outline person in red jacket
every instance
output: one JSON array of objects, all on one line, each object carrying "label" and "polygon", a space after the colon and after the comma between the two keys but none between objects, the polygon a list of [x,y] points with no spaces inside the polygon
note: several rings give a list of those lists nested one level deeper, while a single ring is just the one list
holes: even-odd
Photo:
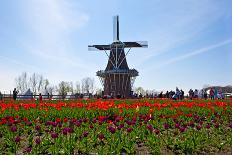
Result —
[{"label": "person in red jacket", "polygon": [[42,96],[40,92],[39,95],[39,101],[42,101]]},{"label": "person in red jacket", "polygon": [[210,93],[209,91],[210,95],[210,98],[213,99],[214,99],[214,91],[211,87],[210,89]]}]

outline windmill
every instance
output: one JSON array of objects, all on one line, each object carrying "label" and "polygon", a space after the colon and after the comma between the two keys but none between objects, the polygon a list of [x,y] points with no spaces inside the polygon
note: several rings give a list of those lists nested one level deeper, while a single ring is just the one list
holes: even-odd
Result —
[{"label": "windmill", "polygon": [[[119,95],[126,98],[131,97],[132,93],[132,87],[136,78],[139,74],[137,70],[135,69],[129,69],[126,59],[126,57],[132,48],[141,47],[148,47],[147,41],[131,42],[121,42],[119,39],[119,16],[114,16],[113,19],[113,43],[106,45],[89,45],[88,48],[90,51],[94,50],[98,50],[106,52],[105,53],[108,57],[108,62],[105,70],[100,70],[96,72],[96,74],[100,79],[102,86],[103,84],[104,90],[104,95],[110,95],[115,97]],[[127,49],[127,52],[125,53],[124,49]]]}]

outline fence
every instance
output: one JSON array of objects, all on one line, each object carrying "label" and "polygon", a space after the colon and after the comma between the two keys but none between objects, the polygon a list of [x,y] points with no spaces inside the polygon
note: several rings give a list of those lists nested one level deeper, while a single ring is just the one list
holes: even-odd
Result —
[{"label": "fence", "polygon": [[[58,100],[61,99],[76,99],[89,98],[93,98],[97,96],[88,95],[78,94],[79,95],[75,94],[77,95],[42,95],[41,94],[43,100],[46,99]],[[32,99],[39,99],[39,97],[40,95],[17,95],[17,100]],[[13,99],[13,94],[2,94],[2,99],[4,100],[9,99]]]}]

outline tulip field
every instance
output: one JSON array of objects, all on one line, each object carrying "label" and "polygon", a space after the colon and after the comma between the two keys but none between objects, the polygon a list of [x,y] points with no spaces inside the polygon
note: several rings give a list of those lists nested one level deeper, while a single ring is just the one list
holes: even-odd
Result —
[{"label": "tulip field", "polygon": [[0,154],[92,154],[186,154],[232,154],[232,99],[218,100],[182,100],[178,101],[166,99],[135,99],[113,100],[94,99],[90,100],[46,100],[42,101],[32,100],[0,100]]}]

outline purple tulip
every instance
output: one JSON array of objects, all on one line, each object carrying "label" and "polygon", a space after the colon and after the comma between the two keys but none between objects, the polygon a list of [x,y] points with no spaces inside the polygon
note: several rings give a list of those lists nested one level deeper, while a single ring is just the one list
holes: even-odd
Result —
[{"label": "purple tulip", "polygon": [[87,137],[89,133],[90,132],[84,131],[83,134],[84,137]]},{"label": "purple tulip", "polygon": [[180,128],[180,124],[175,124],[175,128],[179,128],[178,129]]},{"label": "purple tulip", "polygon": [[127,128],[127,132],[129,133],[132,132],[133,129],[131,128]]},{"label": "purple tulip", "polygon": [[48,133],[49,131],[49,129],[45,129],[45,132]]},{"label": "purple tulip", "polygon": [[118,130],[122,129],[124,126],[124,124],[120,124],[118,127]]},{"label": "purple tulip", "polygon": [[52,131],[51,136],[53,139],[58,138],[58,134],[54,132],[53,133]]},{"label": "purple tulip", "polygon": [[41,129],[41,128],[38,124],[35,128],[35,130],[40,131]]},{"label": "purple tulip", "polygon": [[45,123],[46,126],[49,126],[51,124],[49,120],[48,122]]},{"label": "purple tulip", "polygon": [[39,137],[38,136],[35,140],[35,142],[38,146],[41,142],[41,141]]},{"label": "purple tulip", "polygon": [[68,133],[73,133],[74,131],[74,129],[72,128],[68,128]]},{"label": "purple tulip", "polygon": [[33,124],[29,121],[28,121],[25,123],[29,126],[31,126]]},{"label": "purple tulip", "polygon": [[17,127],[15,126],[13,126],[10,128],[11,132],[17,132]]},{"label": "purple tulip", "polygon": [[93,118],[92,122],[95,123],[97,122],[97,119],[95,118]]},{"label": "purple tulip", "polygon": [[219,123],[217,123],[213,126],[216,128],[219,128]]},{"label": "purple tulip", "polygon": [[194,128],[195,126],[194,122],[190,122],[189,125],[191,128]]},{"label": "purple tulip", "polygon": [[30,153],[32,151],[32,147],[31,146],[27,147],[24,151],[24,153]]},{"label": "purple tulip", "polygon": [[64,128],[62,132],[65,136],[66,135],[68,134],[68,128]]},{"label": "purple tulip", "polygon": [[176,123],[178,123],[178,120],[175,118],[172,120]]},{"label": "purple tulip", "polygon": [[82,126],[80,125],[82,124],[78,121],[74,124],[78,127]]},{"label": "purple tulip", "polygon": [[15,142],[18,143],[19,143],[21,139],[18,135],[15,139]]},{"label": "purple tulip", "polygon": [[186,128],[185,127],[181,127],[179,128],[180,132],[184,132]]},{"label": "purple tulip", "polygon": [[229,124],[228,127],[230,127],[232,130],[232,124]]},{"label": "purple tulip", "polygon": [[153,126],[149,124],[149,125],[146,126],[147,129],[151,132],[152,132],[154,128],[153,127]]},{"label": "purple tulip", "polygon": [[161,132],[157,129],[155,129],[155,134],[159,135],[158,134]]},{"label": "purple tulip", "polygon": [[52,126],[55,127],[57,127],[58,123],[56,122],[52,122]]},{"label": "purple tulip", "polygon": [[202,125],[203,125],[203,121],[200,121],[199,124]]},{"label": "purple tulip", "polygon": [[94,127],[91,123],[89,127],[91,129],[93,129]]},{"label": "purple tulip", "polygon": [[212,120],[213,124],[214,123],[218,122],[216,120]]},{"label": "purple tulip", "polygon": [[206,127],[208,129],[212,126],[209,124],[207,124]]},{"label": "purple tulip", "polygon": [[117,116],[115,119],[116,122],[119,122],[120,120],[119,116],[118,118]]},{"label": "purple tulip", "polygon": [[166,122],[164,125],[165,130],[166,129],[170,128],[169,127],[169,126]]},{"label": "purple tulip", "polygon": [[104,134],[100,133],[98,136],[99,139],[102,140],[105,138]]},{"label": "purple tulip", "polygon": [[62,128],[62,123],[59,123],[58,126],[60,128]]},{"label": "purple tulip", "polygon": [[114,127],[110,126],[109,125],[108,129],[112,134],[116,132],[116,129]]},{"label": "purple tulip", "polygon": [[128,120],[125,122],[129,125],[132,125],[132,122],[129,120]]},{"label": "purple tulip", "polygon": [[83,121],[85,123],[87,123],[89,121],[88,118],[84,118]]},{"label": "purple tulip", "polygon": [[196,126],[197,130],[199,130],[203,127],[200,125],[198,125]]}]

